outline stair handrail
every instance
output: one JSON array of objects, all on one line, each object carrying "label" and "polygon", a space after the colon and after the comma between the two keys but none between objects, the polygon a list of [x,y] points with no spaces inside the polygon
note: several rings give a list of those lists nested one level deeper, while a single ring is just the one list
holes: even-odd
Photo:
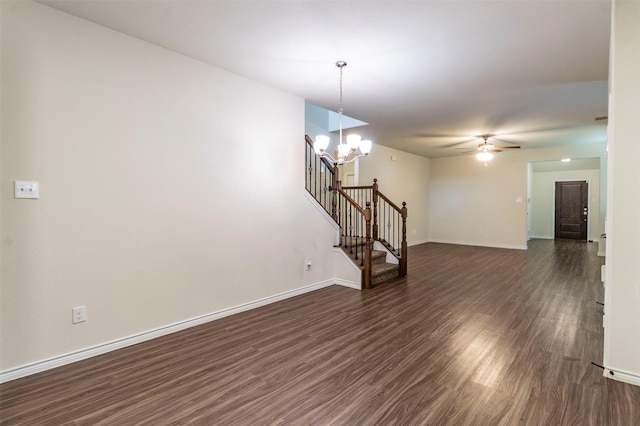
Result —
[{"label": "stair handrail", "polygon": [[[396,210],[396,211],[401,212],[402,208],[399,207],[394,203],[386,196],[381,192],[377,192],[378,196],[384,199],[390,206]],[[403,201],[403,206],[406,205],[405,201],[404,203]]]}]

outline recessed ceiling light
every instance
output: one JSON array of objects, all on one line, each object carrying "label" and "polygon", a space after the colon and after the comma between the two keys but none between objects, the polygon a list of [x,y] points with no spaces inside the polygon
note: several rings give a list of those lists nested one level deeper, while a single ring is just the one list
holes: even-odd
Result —
[{"label": "recessed ceiling light", "polygon": [[571,158],[565,158],[560,160],[563,162],[570,162],[571,160]]}]

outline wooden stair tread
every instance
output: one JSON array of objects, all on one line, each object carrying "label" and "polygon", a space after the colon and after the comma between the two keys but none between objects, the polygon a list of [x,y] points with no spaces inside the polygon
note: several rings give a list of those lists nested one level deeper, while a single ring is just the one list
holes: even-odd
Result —
[{"label": "wooden stair tread", "polygon": [[376,250],[372,250],[372,263],[374,264],[381,263],[385,263],[387,253],[384,251]]},{"label": "wooden stair tread", "polygon": [[399,276],[399,264],[383,263],[381,264],[376,264],[372,265],[372,285],[376,285]]},{"label": "wooden stair tread", "polygon": [[400,268],[398,264],[386,263],[378,263],[380,264],[376,264],[372,265],[372,273],[373,275],[382,274],[391,271],[396,271]]}]

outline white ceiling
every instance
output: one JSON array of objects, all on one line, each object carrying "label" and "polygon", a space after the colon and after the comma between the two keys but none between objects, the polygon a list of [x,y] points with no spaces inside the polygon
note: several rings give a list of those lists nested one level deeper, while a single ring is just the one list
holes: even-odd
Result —
[{"label": "white ceiling", "polygon": [[339,70],[334,65],[338,59],[349,62],[344,71],[344,114],[371,123],[357,132],[375,143],[430,157],[460,154],[451,144],[468,141],[456,147],[473,146],[481,140],[472,137],[486,133],[502,135],[502,139],[529,148],[560,144],[605,142],[607,121],[594,121],[595,117],[607,115],[607,87],[611,1],[605,0],[395,1],[312,1],[72,0],[40,0],[44,4],[250,78],[283,89],[327,109],[337,110]]}]

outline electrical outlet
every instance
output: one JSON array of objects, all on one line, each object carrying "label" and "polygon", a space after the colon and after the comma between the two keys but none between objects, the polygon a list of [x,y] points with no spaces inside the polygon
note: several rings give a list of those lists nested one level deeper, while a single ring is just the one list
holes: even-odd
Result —
[{"label": "electrical outlet", "polygon": [[14,198],[19,199],[39,199],[39,182],[31,181],[15,181],[14,186]]},{"label": "electrical outlet", "polygon": [[312,260],[310,259],[309,258],[306,262],[305,266],[307,271],[311,270],[312,264]]},{"label": "electrical outlet", "polygon": [[86,320],[86,307],[84,306],[79,306],[81,307],[76,307],[72,308],[72,323],[75,324],[83,322],[87,321]]}]

